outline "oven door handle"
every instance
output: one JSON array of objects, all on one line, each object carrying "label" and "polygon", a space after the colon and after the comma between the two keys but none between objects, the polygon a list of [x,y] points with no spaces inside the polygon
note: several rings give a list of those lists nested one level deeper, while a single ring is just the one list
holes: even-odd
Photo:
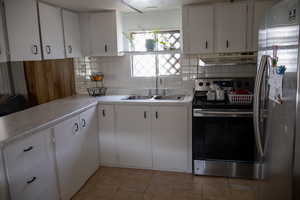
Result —
[{"label": "oven door handle", "polygon": [[260,128],[260,124],[261,112],[260,108],[262,87],[264,76],[271,62],[271,57],[267,55],[263,55],[265,56],[262,56],[257,75],[255,83],[254,99],[253,104],[253,117],[254,129],[256,145],[259,153],[262,159],[263,159],[264,155],[264,148],[262,142],[262,136]]},{"label": "oven door handle", "polygon": [[200,110],[194,110],[194,117],[251,117],[253,116],[253,112],[251,111],[218,111]]}]

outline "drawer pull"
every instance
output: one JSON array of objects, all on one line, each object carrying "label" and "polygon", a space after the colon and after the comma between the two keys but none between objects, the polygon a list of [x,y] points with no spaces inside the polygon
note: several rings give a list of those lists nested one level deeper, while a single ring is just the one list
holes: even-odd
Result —
[{"label": "drawer pull", "polygon": [[86,120],[84,119],[82,119],[82,128],[85,128],[86,126]]},{"label": "drawer pull", "polygon": [[32,146],[29,147],[23,150],[23,152],[28,152],[32,150],[33,150],[34,147]]},{"label": "drawer pull", "polygon": [[34,182],[37,178],[35,177],[34,176],[31,180],[27,181],[27,184],[30,184]]}]

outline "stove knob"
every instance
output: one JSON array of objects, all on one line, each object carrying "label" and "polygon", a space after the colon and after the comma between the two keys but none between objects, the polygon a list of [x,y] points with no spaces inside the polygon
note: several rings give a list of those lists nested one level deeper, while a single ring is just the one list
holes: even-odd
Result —
[{"label": "stove knob", "polygon": [[203,82],[199,82],[199,86],[202,87],[204,85]]},{"label": "stove knob", "polygon": [[208,82],[207,81],[206,86],[210,86],[210,82]]}]

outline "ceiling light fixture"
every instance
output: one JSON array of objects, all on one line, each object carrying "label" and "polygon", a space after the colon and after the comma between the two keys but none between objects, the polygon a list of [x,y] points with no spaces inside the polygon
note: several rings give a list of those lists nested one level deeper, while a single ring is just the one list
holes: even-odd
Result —
[{"label": "ceiling light fixture", "polygon": [[144,13],[140,10],[134,7],[124,0],[121,0],[121,3],[125,5],[131,9],[139,13],[143,14]]}]

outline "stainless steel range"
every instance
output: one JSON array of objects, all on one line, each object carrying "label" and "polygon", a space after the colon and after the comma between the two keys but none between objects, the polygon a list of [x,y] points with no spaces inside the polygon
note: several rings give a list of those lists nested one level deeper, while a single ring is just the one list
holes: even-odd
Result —
[{"label": "stainless steel range", "polygon": [[195,92],[193,104],[193,171],[195,175],[206,175],[232,177],[257,178],[261,178],[261,165],[256,163],[256,152],[254,135],[252,101],[253,96],[254,80],[253,78],[237,79],[200,79],[195,81]]}]

